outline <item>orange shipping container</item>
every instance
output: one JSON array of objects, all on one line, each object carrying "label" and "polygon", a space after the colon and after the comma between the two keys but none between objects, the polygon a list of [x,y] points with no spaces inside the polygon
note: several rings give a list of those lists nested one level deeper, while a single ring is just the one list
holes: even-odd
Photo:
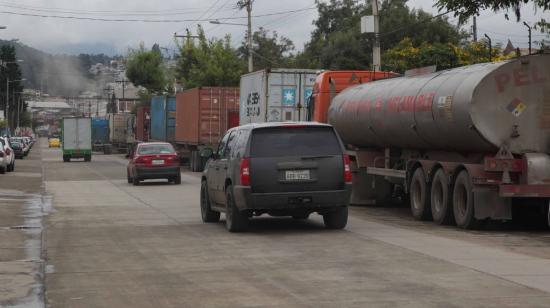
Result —
[{"label": "orange shipping container", "polygon": [[176,131],[175,135],[176,143],[189,146],[216,145],[225,132],[230,128],[239,124],[234,118],[238,118],[239,108],[239,88],[235,87],[201,87],[187,90],[176,95]]}]

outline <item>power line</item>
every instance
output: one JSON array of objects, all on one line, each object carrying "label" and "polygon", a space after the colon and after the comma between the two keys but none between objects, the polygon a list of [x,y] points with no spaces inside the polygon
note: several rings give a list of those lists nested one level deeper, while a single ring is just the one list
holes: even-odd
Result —
[{"label": "power line", "polygon": [[179,32],[183,30],[184,29],[192,28],[196,27],[196,26],[201,19],[208,14],[208,12],[218,4],[221,0],[216,0],[200,17],[193,21],[195,23],[190,27],[188,27],[187,23],[186,26],[181,29],[180,29],[175,32]]},{"label": "power line", "polygon": [[[0,11],[0,14],[23,16],[32,17],[61,19],[76,20],[99,21],[106,22],[134,22],[157,23],[172,23],[195,22],[201,22],[219,20],[229,20],[246,19],[247,17],[230,17],[211,19],[213,18],[207,19],[117,19],[100,18],[77,16],[51,15],[38,14],[24,13],[8,11]],[[310,9],[291,10],[272,13],[261,14],[251,16],[257,18],[262,17],[282,15],[301,11],[310,10],[313,8],[309,8]]]}]

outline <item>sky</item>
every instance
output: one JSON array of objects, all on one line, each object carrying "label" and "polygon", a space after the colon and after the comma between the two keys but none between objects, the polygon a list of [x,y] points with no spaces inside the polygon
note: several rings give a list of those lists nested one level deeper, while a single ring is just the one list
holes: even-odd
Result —
[{"label": "sky", "polygon": [[[168,53],[175,52],[174,33],[184,34],[186,28],[196,32],[197,19],[234,18],[225,21],[242,24],[246,23],[246,11],[235,9],[236,0],[164,0],[160,1],[130,0],[82,0],[78,1],[68,0],[0,0],[0,25],[8,28],[0,31],[0,39],[18,39],[25,44],[48,52],[77,54],[83,52],[91,53],[126,54],[129,48],[136,48],[142,41],[146,47],[158,42]],[[293,41],[297,49],[302,49],[304,44],[308,41],[313,27],[312,23],[317,16],[313,0],[255,0],[252,15],[276,14],[271,16],[253,17],[253,29],[263,27],[270,30],[274,30]],[[503,14],[485,10],[478,19],[478,36],[482,37],[486,33],[496,42],[506,43],[509,37],[516,46],[525,47],[528,41],[527,28],[514,20],[507,21]],[[231,34],[233,46],[239,46],[243,39],[246,27],[241,25],[218,25],[202,22],[208,36],[222,37],[227,33]],[[41,15],[75,16],[100,19],[157,19],[176,21],[163,23],[125,22],[60,19],[14,15],[8,13],[17,13]],[[524,20],[533,25],[542,15],[550,20],[550,12],[536,12],[532,5],[526,5],[522,10]],[[437,14],[433,0],[409,0],[408,6]],[[533,32],[533,41],[540,40],[543,36],[537,32]],[[451,14],[450,19],[455,24],[457,20]],[[465,25],[464,29],[469,29],[470,25]]]}]

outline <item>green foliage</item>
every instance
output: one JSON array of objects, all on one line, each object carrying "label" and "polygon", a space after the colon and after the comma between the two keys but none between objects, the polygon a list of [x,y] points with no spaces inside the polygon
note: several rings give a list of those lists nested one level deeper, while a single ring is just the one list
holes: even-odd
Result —
[{"label": "green foliage", "polygon": [[[423,42],[416,46],[411,38],[405,38],[395,46],[384,54],[384,69],[402,73],[409,69],[433,65],[436,65],[438,70],[451,68],[459,66],[481,63],[489,61],[489,49],[486,41],[473,42],[460,45],[456,45],[452,43],[431,43]],[[498,61],[508,59],[502,53],[500,46],[497,46],[492,49],[492,61]]]},{"label": "green foliage", "polygon": [[[360,34],[360,16],[371,14],[371,8],[366,6],[363,1],[347,0],[331,0],[327,2],[316,1],[320,17],[314,22],[316,27],[312,34],[311,40],[307,43],[304,51],[296,56],[295,64],[303,67],[333,69],[369,69],[372,65],[372,50],[374,42],[373,34]],[[419,44],[421,42],[446,44],[450,43],[457,44],[468,36],[448,22],[447,18],[443,17],[434,18],[429,14],[421,10],[411,10],[406,4],[407,0],[386,0],[381,2],[380,11],[380,33],[381,48],[383,53],[397,44],[405,37],[411,37],[414,44]]]},{"label": "green foliage", "polygon": [[[531,3],[536,7],[543,10],[543,11],[550,10],[550,2],[547,0],[436,0],[436,6],[441,10],[453,11],[455,16],[457,16],[464,22],[470,17],[479,15],[480,12],[485,10],[490,9],[496,12],[503,10],[513,10],[518,22],[521,18],[521,10],[522,6]],[[508,18],[507,13],[505,18]]]},{"label": "green foliage", "polygon": [[199,25],[198,30],[198,44],[189,36],[180,47],[180,55],[175,74],[179,81],[183,84],[185,88],[190,88],[204,86],[238,86],[240,77],[245,71],[245,62],[239,58],[237,51],[230,46],[230,36],[227,36],[223,39],[206,39],[203,29]]},{"label": "green foliage", "polygon": [[[289,39],[283,36],[279,37],[278,33],[275,31],[270,32],[264,28],[260,28],[259,30],[253,33],[252,38],[253,43],[252,46],[254,62],[253,62],[255,71],[256,70],[268,68],[287,67],[293,56],[289,53],[294,50],[294,43]],[[239,55],[243,60],[247,60],[248,56],[248,44],[246,38],[238,50]]]},{"label": "green foliage", "polygon": [[165,69],[163,65],[163,60],[162,55],[159,50],[154,49],[150,51],[146,50],[142,43],[139,49],[135,50],[130,50],[128,58],[126,62],[126,75],[133,84],[137,86],[142,86],[152,93],[156,93],[160,94],[164,92],[167,86],[167,82]]},{"label": "green foliage", "polygon": [[[23,78],[19,66],[16,62],[17,59],[15,47],[12,45],[3,45],[0,49],[0,60],[7,63],[4,67],[0,67],[1,72],[0,77],[0,92],[1,110],[6,110],[6,99],[8,99],[7,103],[9,107],[7,117],[11,128],[15,127],[16,114],[18,105],[19,98],[23,89],[23,85],[20,81],[12,82],[10,81],[20,80]],[[7,80],[9,80],[9,98],[6,97],[7,85]]]}]

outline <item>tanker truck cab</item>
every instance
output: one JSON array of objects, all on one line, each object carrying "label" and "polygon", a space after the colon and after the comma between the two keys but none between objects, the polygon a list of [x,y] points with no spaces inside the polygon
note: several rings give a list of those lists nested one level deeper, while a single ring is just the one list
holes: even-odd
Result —
[{"label": "tanker truck cab", "polygon": [[290,216],[296,219],[307,219],[311,213],[322,214],[326,228],[337,229],[344,228],[347,222],[347,207],[351,190],[351,173],[349,167],[349,157],[345,154],[343,144],[335,131],[330,125],[305,122],[287,122],[283,123],[248,124],[229,130],[222,139],[216,151],[208,162],[202,177],[201,194],[201,213],[204,222],[215,222],[219,220],[221,212],[225,213],[227,229],[232,232],[244,230],[247,226],[249,218],[266,214],[273,216]]}]

